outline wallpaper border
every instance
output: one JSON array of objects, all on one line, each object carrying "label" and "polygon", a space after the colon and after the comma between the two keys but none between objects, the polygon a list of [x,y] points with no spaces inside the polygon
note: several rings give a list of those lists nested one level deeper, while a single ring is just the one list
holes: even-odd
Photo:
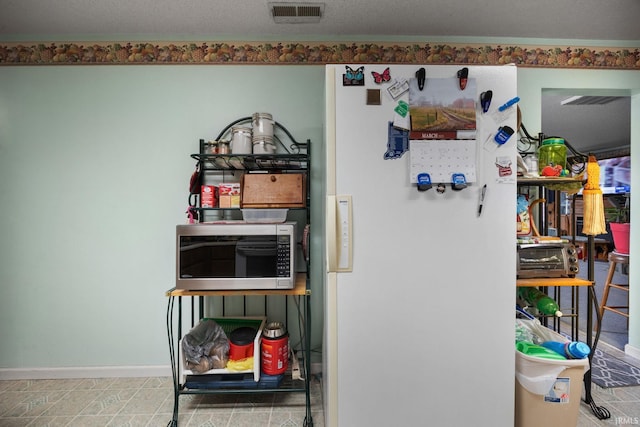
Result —
[{"label": "wallpaper border", "polygon": [[439,43],[355,42],[147,42],[44,42],[12,43],[0,42],[0,66],[41,65],[127,65],[196,64],[263,65],[267,64],[298,65],[321,65],[331,63],[374,63],[472,65],[496,65],[512,63],[524,67],[590,69],[609,69],[640,70],[640,48],[568,46],[543,46],[500,44]]}]

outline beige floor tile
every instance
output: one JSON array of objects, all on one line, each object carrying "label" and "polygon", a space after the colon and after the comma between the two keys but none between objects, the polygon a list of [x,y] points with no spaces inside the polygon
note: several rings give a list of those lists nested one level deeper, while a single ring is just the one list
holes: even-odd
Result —
[{"label": "beige floor tile", "polygon": [[[173,417],[173,385],[170,378],[107,378],[101,379],[0,381],[0,427],[105,427],[126,426],[165,427]],[[244,394],[228,394],[180,395],[179,416],[179,426],[220,427],[303,427],[306,413],[304,393]],[[596,404],[610,411],[611,419],[599,420],[585,403],[580,403],[578,427],[596,427],[635,424],[640,417],[640,387],[630,387],[605,389],[593,384],[592,394]],[[311,389],[311,398],[314,427],[324,427],[321,383],[314,379]]]},{"label": "beige floor tile", "polygon": [[76,390],[63,393],[60,399],[43,412],[43,415],[48,416],[56,416],[77,415],[99,395],[100,391],[95,391]]},{"label": "beige floor tile", "polygon": [[156,413],[162,405],[170,392],[169,390],[157,389],[139,389],[136,393],[123,407],[120,412],[122,414],[143,414],[152,415]]},{"label": "beige floor tile", "polygon": [[21,417],[17,418],[17,417],[8,418],[2,417],[0,420],[0,425],[3,427],[26,427],[31,423],[36,420],[36,418],[28,417]]},{"label": "beige floor tile", "polygon": [[156,388],[171,389],[173,386],[173,380],[169,377],[151,377],[146,380],[142,386],[142,388]]},{"label": "beige floor tile", "polygon": [[110,415],[83,416],[82,416],[78,416],[74,417],[67,427],[103,427],[108,426],[113,417]]},{"label": "beige floor tile", "polygon": [[270,411],[266,412],[234,412],[229,420],[228,427],[254,427],[269,426],[271,416]]},{"label": "beige floor tile", "polygon": [[[229,420],[231,419],[232,413],[230,412],[219,412],[217,413],[198,413],[190,414],[184,425],[191,427],[197,426],[200,427],[225,427],[229,426]],[[180,417],[179,421],[182,422],[182,417]]]},{"label": "beige floor tile", "polygon": [[27,426],[29,427],[64,427],[68,426],[70,422],[74,419],[74,416],[61,416],[59,417],[39,417],[35,419],[32,423]]},{"label": "beige floor tile", "polygon": [[120,412],[135,393],[135,390],[105,390],[99,395],[82,410],[79,415],[114,415]]},{"label": "beige floor tile", "polygon": [[295,427],[304,425],[304,421],[305,415],[304,411],[288,411],[283,409],[276,411],[274,410],[271,415],[269,426],[288,427]]},{"label": "beige floor tile", "polygon": [[11,406],[1,413],[0,415],[6,417],[28,417],[39,416],[56,404],[66,392],[50,391],[27,391],[23,392],[6,392],[3,397],[7,402],[11,402]]},{"label": "beige floor tile", "polygon": [[141,377],[139,378],[115,378],[108,387],[110,389],[139,389],[147,382],[148,378]]},{"label": "beige floor tile", "polygon": [[[105,427],[144,427],[149,426],[150,418],[148,415],[115,415],[111,420]],[[151,424],[153,425],[162,426],[167,424],[168,420],[163,424]]]},{"label": "beige floor tile", "polygon": [[84,379],[77,385],[76,389],[85,389],[89,390],[93,389],[102,390],[109,388],[109,387],[118,380],[115,378],[96,378],[94,379]]}]

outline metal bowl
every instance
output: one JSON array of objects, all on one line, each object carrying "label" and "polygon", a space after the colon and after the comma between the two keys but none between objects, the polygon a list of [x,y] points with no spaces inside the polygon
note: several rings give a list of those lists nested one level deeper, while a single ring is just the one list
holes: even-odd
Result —
[{"label": "metal bowl", "polygon": [[267,338],[278,338],[286,334],[286,328],[282,322],[269,322],[263,330],[263,336]]}]

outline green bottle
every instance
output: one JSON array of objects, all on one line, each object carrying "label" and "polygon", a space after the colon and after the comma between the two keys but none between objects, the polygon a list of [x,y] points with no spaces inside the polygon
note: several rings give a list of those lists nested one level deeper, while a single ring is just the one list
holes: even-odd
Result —
[{"label": "green bottle", "polygon": [[543,315],[551,315],[561,317],[562,314],[556,301],[535,287],[518,287],[518,296],[530,305],[536,307]]}]

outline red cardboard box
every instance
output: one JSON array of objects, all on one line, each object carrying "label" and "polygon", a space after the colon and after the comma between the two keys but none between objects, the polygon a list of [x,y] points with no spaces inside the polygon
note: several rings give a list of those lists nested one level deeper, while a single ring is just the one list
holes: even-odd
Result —
[{"label": "red cardboard box", "polygon": [[212,185],[201,185],[201,207],[206,208],[213,208],[217,206],[216,187]]}]

